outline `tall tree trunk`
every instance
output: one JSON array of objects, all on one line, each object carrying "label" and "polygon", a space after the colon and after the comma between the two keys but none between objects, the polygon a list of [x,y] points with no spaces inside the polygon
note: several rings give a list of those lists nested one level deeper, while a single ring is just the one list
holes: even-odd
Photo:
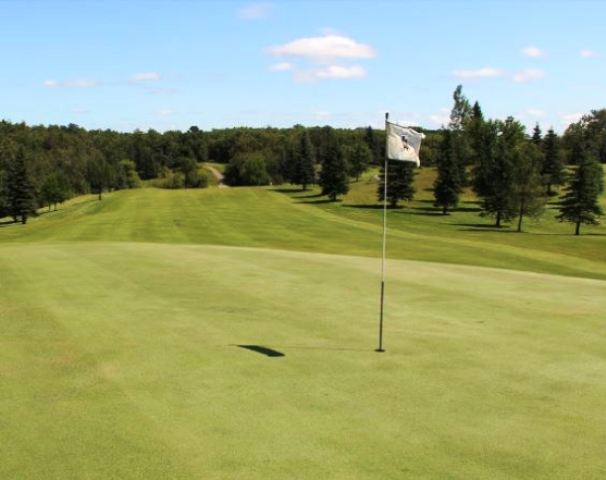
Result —
[{"label": "tall tree trunk", "polygon": [[102,189],[99,189],[98,196],[98,200],[101,201],[102,199]]},{"label": "tall tree trunk", "polygon": [[497,211],[496,222],[495,226],[498,228],[502,227],[501,226],[501,212],[499,211],[498,213]]},{"label": "tall tree trunk", "polygon": [[443,215],[447,215],[448,213],[448,209],[446,204],[445,206],[444,204],[443,209],[442,211]]},{"label": "tall tree trunk", "polygon": [[577,237],[580,233],[580,226],[581,222],[579,221],[576,222],[575,235],[577,235]]}]

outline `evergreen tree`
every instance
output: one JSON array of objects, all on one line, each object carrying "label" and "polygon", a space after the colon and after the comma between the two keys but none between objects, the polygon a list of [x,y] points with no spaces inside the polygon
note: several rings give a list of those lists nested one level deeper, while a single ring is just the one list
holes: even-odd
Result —
[{"label": "evergreen tree", "polygon": [[540,127],[538,123],[536,123],[534,128],[533,131],[532,138],[532,142],[538,147],[540,147],[542,143],[542,133]]},{"label": "evergreen tree", "polygon": [[603,190],[603,172],[602,167],[595,158],[589,156],[583,147],[579,145],[573,153],[578,165],[574,174],[570,176],[564,195],[560,204],[560,212],[557,217],[558,221],[575,223],[575,235],[580,235],[580,224],[599,224],[598,218],[604,213],[599,204],[599,197]]},{"label": "evergreen tree", "polygon": [[26,224],[29,215],[35,212],[34,201],[34,190],[29,177],[25,161],[25,155],[23,149],[19,148],[11,161],[9,161],[6,181],[7,185],[7,209],[10,216],[16,221],[20,220],[22,224]]},{"label": "evergreen tree", "polygon": [[440,155],[437,167],[438,175],[434,183],[434,197],[435,199],[434,206],[441,207],[444,215],[448,214],[448,209],[457,206],[459,201],[459,195],[462,190],[461,184],[459,176],[459,172],[453,150],[452,141],[452,136],[450,130],[444,130],[442,141],[440,145]]},{"label": "evergreen tree", "polygon": [[479,152],[481,149],[481,136],[484,119],[481,108],[477,100],[472,107],[472,115],[466,126],[465,131],[470,148],[470,164],[476,166],[479,162]]},{"label": "evergreen tree", "polygon": [[372,163],[377,164],[381,164],[380,144],[372,127],[368,126],[365,132],[364,140],[370,151],[372,156]]},{"label": "evergreen tree", "polygon": [[112,184],[114,173],[108,162],[101,155],[94,155],[88,160],[86,168],[86,176],[92,192],[98,194],[98,200],[102,200],[102,193]]},{"label": "evergreen tree", "polygon": [[301,131],[298,141],[298,146],[294,153],[294,161],[293,174],[291,178],[292,183],[301,185],[302,189],[305,191],[309,185],[313,184],[315,179],[315,150],[310,138],[308,131],[306,129]]},{"label": "evergreen tree", "polygon": [[[416,166],[413,162],[395,161],[389,160],[388,168],[387,189],[387,201],[391,208],[395,208],[400,200],[411,201],[414,197],[415,190],[414,185],[414,178],[416,174]],[[385,179],[385,174],[384,167],[382,165],[379,185],[377,191],[378,200],[382,203],[384,199]]]},{"label": "evergreen tree", "polygon": [[473,186],[476,193],[482,200],[482,216],[490,216],[495,218],[495,226],[500,227],[503,221],[509,221],[516,217],[518,211],[513,201],[514,164],[516,151],[525,139],[523,125],[509,117],[505,122],[486,122],[482,130],[481,150],[479,157],[479,163],[474,170],[474,179]]},{"label": "evergreen tree", "polygon": [[365,143],[361,142],[357,142],[356,144],[346,150],[346,158],[349,169],[349,175],[353,177],[358,181],[360,177],[367,169],[373,160],[373,156],[371,151]]},{"label": "evergreen tree", "polygon": [[323,195],[328,195],[332,201],[336,201],[338,196],[346,194],[349,190],[349,181],[347,173],[347,165],[340,145],[334,132],[331,127],[327,132],[324,156],[320,178],[320,183]]},{"label": "evergreen tree", "polygon": [[50,212],[52,206],[54,205],[54,209],[57,210],[57,205],[62,203],[68,199],[71,195],[69,184],[65,176],[60,172],[56,172],[47,176],[41,186],[39,199],[40,203],[40,206],[47,205]]},{"label": "evergreen tree", "polygon": [[537,217],[543,212],[546,201],[543,190],[542,181],[540,171],[542,159],[542,153],[538,146],[533,142],[525,142],[516,149],[513,156],[512,202],[518,212],[518,220],[517,231],[522,232],[523,216]]},{"label": "evergreen tree", "polygon": [[555,194],[551,189],[552,185],[561,185],[564,179],[564,168],[562,155],[560,150],[559,139],[552,128],[548,130],[543,142],[543,150],[544,154],[543,158],[543,162],[541,170],[546,188],[546,193],[551,196]]},{"label": "evergreen tree", "polygon": [[[451,131],[452,137],[453,157],[459,171],[459,178],[463,187],[469,183],[466,167],[473,155],[468,135],[466,129],[473,117],[474,111],[468,100],[462,92],[462,85],[458,85],[453,93],[454,104],[450,114],[450,120],[449,127]],[[481,115],[481,111],[478,104],[478,110]]]}]

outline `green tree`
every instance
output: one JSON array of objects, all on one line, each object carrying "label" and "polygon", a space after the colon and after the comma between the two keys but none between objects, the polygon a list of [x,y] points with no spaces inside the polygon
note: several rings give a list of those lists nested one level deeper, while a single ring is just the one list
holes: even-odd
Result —
[{"label": "green tree", "polygon": [[349,168],[349,175],[359,181],[360,176],[366,171],[373,160],[373,156],[371,151],[367,144],[362,142],[358,142],[345,150],[346,161]]},{"label": "green tree", "polygon": [[556,218],[561,221],[575,224],[575,235],[580,235],[580,224],[599,224],[599,218],[603,213],[599,203],[599,197],[603,190],[603,172],[602,167],[598,161],[587,153],[582,146],[578,146],[573,153],[578,166],[574,174],[570,175],[563,198],[560,203],[559,213]]},{"label": "green tree", "polygon": [[102,200],[102,193],[111,185],[114,178],[114,172],[108,162],[101,155],[95,155],[88,160],[86,168],[86,178],[90,186],[92,192],[98,194],[98,200]]},{"label": "green tree", "polygon": [[552,185],[561,185],[564,179],[564,164],[561,151],[560,150],[560,143],[558,138],[553,129],[549,129],[543,141],[543,161],[541,169],[541,173],[543,176],[543,181],[546,188],[546,193],[551,196],[555,194],[552,190]]},{"label": "green tree", "polygon": [[291,179],[292,183],[301,185],[302,189],[305,191],[309,185],[313,184],[315,179],[315,160],[316,162],[315,150],[310,138],[309,133],[306,129],[301,131],[298,140],[297,148],[294,149],[293,156],[293,169]]},{"label": "green tree", "polygon": [[133,161],[126,159],[119,161],[118,178],[118,183],[119,188],[129,188],[127,189],[140,188],[141,186],[141,180],[136,169],[136,165]]},{"label": "green tree", "polygon": [[540,148],[532,141],[523,143],[517,147],[512,156],[513,164],[512,189],[511,191],[513,206],[518,210],[518,220],[517,231],[522,232],[522,224],[524,216],[537,217],[543,212],[546,201],[544,194],[541,175],[540,173],[542,158],[542,154]]},{"label": "green tree", "polygon": [[62,203],[71,197],[71,190],[67,180],[62,172],[54,172],[46,177],[40,189],[40,205],[47,205],[50,212],[52,206],[54,205],[54,209],[57,210],[57,205]]},{"label": "green tree", "polygon": [[[469,183],[466,167],[473,155],[468,133],[465,131],[473,118],[474,110],[471,106],[468,100],[462,91],[462,85],[458,85],[453,93],[453,99],[454,103],[450,115],[450,121],[449,126],[452,136],[453,157],[459,171],[459,177],[463,187]],[[478,104],[479,115],[481,115],[481,111]]]},{"label": "green tree", "polygon": [[542,143],[542,133],[540,127],[538,123],[536,123],[533,132],[531,139],[533,143],[534,144],[538,147],[541,147]]},{"label": "green tree", "polygon": [[435,201],[433,206],[441,207],[444,215],[448,214],[449,209],[458,205],[459,199],[459,195],[462,190],[458,167],[453,150],[452,139],[452,133],[448,130],[444,130],[442,140],[439,151],[439,157],[437,167],[438,175],[434,183],[433,188]]},{"label": "green tree", "polygon": [[516,217],[518,213],[513,201],[514,161],[517,150],[525,140],[524,127],[510,116],[505,122],[485,122],[481,135],[479,158],[479,163],[474,169],[473,189],[482,200],[482,211],[481,215],[495,217],[495,226],[500,227],[503,221],[509,221]]},{"label": "green tree", "polygon": [[193,158],[185,157],[180,158],[180,170],[184,177],[184,184],[185,188],[205,188],[208,184],[208,180],[206,176],[200,173],[200,168],[197,162]]},{"label": "green tree", "polygon": [[270,183],[270,178],[267,169],[264,157],[259,151],[255,153],[248,153],[236,154],[230,161],[225,170],[225,181],[228,185],[235,186],[253,186],[266,185]]},{"label": "green tree", "polygon": [[326,131],[325,148],[320,176],[320,183],[323,195],[328,195],[332,201],[336,201],[338,196],[346,194],[349,190],[349,181],[347,173],[347,165],[339,142],[332,128]]},{"label": "green tree", "polygon": [[23,148],[18,148],[11,162],[9,159],[6,182],[7,186],[7,209],[10,216],[16,221],[21,221],[22,224],[26,224],[28,217],[35,212],[34,199],[34,190],[27,169],[25,159],[25,154]]},{"label": "green tree", "polygon": [[364,140],[371,153],[372,157],[372,163],[377,164],[383,163],[381,160],[381,153],[380,142],[377,137],[372,127],[368,126],[365,131]]},{"label": "green tree", "polygon": [[[413,199],[415,194],[414,181],[416,173],[416,166],[413,162],[393,161],[388,159],[387,192],[387,202],[391,208],[396,208],[401,200],[409,201]],[[383,165],[381,169],[379,185],[377,189],[377,197],[380,202],[384,202],[385,178],[385,168]]]}]

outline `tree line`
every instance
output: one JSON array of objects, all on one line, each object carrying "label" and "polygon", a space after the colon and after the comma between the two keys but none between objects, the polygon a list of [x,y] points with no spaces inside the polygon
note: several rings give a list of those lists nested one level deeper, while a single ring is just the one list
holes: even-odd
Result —
[{"label": "tree line", "polygon": [[[517,231],[522,231],[524,217],[539,217],[544,211],[549,199],[557,195],[561,187],[561,195],[557,202],[557,220],[573,223],[578,236],[581,224],[596,224],[603,213],[598,199],[604,188],[602,165],[606,161],[606,109],[593,111],[574,124],[570,125],[560,138],[551,127],[544,136],[537,123],[531,135],[526,134],[524,126],[512,117],[502,120],[485,119],[478,101],[471,105],[459,85],[454,92],[449,124],[441,130],[436,160],[437,176],[433,186],[434,204],[446,215],[458,206],[464,188],[471,188],[480,201],[481,215],[493,218],[497,228],[505,222],[517,221]],[[415,167],[404,162],[390,162],[388,173],[388,201],[393,208],[402,200],[413,200]],[[376,197],[382,201],[385,178],[383,173]]]}]

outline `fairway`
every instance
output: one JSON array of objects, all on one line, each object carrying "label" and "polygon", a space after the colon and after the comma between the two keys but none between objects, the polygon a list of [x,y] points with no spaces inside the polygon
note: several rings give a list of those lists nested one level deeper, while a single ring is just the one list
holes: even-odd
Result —
[{"label": "fairway", "polygon": [[[165,191],[149,189],[111,193],[101,203],[90,197],[79,197],[59,211],[42,215],[27,225],[0,226],[0,408],[4,413],[0,426],[0,478],[43,479],[284,479],[518,478],[547,479],[598,478],[606,476],[606,324],[606,275],[602,236],[570,237],[551,235],[563,253],[540,248],[549,236],[470,231],[455,237],[439,219],[394,212],[388,269],[385,355],[376,353],[381,211],[339,205],[302,203],[301,192],[259,188],[211,189],[203,191]],[[254,345],[276,350],[285,356],[271,357],[237,345]],[[363,183],[352,195],[363,195]]]}]

